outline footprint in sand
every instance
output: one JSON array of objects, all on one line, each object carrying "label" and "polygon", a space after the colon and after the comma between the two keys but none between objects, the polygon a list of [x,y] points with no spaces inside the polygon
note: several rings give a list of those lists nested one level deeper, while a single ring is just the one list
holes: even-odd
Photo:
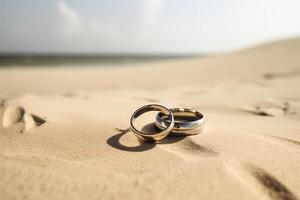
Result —
[{"label": "footprint in sand", "polygon": [[31,114],[25,113],[24,116],[25,130],[27,131],[37,127],[40,126],[46,122],[45,120],[38,116]]},{"label": "footprint in sand", "polygon": [[25,111],[23,107],[16,105],[10,105],[12,106],[8,106],[4,111],[2,122],[4,128],[7,128],[11,126],[16,123],[20,122],[22,119],[24,115]]},{"label": "footprint in sand", "polygon": [[15,124],[19,122],[24,122],[25,126],[25,130],[27,131],[37,127],[40,126],[46,122],[47,121],[37,115],[31,114],[26,112],[24,108],[18,105],[10,105],[12,106],[8,106],[4,111],[2,122],[4,128],[8,128]]},{"label": "footprint in sand", "polygon": [[282,116],[292,114],[294,114],[294,112],[291,112],[290,106],[289,102],[276,100],[270,100],[259,103],[258,103],[254,106],[253,107],[245,108],[245,110],[251,113],[262,116]]},{"label": "footprint in sand", "polygon": [[289,189],[274,176],[270,174],[264,170],[257,167],[256,166],[248,165],[248,168],[250,173],[256,180],[259,184],[259,185],[265,189],[264,191],[273,199],[282,200],[296,200],[297,198]]},{"label": "footprint in sand", "polygon": [[227,162],[225,165],[227,169],[236,179],[250,187],[260,196],[268,196],[274,200],[297,200],[298,198],[292,193],[286,185],[285,185],[273,175],[269,172],[258,167],[247,163]]}]

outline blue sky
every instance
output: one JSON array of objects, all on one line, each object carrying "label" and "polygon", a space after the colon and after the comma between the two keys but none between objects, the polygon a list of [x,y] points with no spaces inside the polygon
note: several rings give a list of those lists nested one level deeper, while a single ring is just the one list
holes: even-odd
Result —
[{"label": "blue sky", "polygon": [[108,53],[199,53],[230,51],[264,42],[290,37],[300,36],[300,1],[296,0],[222,0],[190,0],[186,1],[180,0],[70,0],[0,0],[0,52],[57,52]]}]

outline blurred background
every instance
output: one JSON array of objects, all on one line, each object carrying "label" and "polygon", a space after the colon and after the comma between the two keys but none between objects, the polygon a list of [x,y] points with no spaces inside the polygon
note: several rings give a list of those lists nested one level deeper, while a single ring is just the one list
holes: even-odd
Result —
[{"label": "blurred background", "polygon": [[300,36],[300,1],[294,0],[253,0],[249,1],[233,0],[222,1],[212,0],[196,0],[182,1],[160,0],[84,0],[29,0],[25,1],[13,0],[0,0],[0,66],[27,65],[38,65],[95,64],[101,66],[109,64],[120,64],[179,58],[190,56],[204,56],[229,52],[271,41]]}]

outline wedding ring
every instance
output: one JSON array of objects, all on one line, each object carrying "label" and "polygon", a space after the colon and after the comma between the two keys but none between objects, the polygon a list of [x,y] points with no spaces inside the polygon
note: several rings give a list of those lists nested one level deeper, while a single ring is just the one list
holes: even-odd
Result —
[{"label": "wedding ring", "polygon": [[[172,131],[172,135],[179,135],[184,136],[195,135],[200,133],[203,131],[204,123],[204,118],[203,114],[195,110],[193,110],[185,108],[174,108],[170,109],[174,116],[175,123],[174,127]],[[168,116],[164,114],[166,113],[160,112],[156,115],[156,121],[155,123],[158,129],[165,129],[170,122]]]},{"label": "wedding ring", "polygon": [[[163,106],[155,104],[149,104],[151,105],[146,105],[138,109],[132,114],[130,122],[130,127],[133,132],[138,139],[145,142],[154,142],[159,141],[165,138],[172,130],[174,126],[174,117],[172,112],[167,108]],[[163,114],[163,115],[166,120],[164,123],[164,127],[162,127],[158,133],[152,134],[147,133],[137,130],[134,125],[134,121],[140,116],[145,113],[150,111],[158,111]]]}]

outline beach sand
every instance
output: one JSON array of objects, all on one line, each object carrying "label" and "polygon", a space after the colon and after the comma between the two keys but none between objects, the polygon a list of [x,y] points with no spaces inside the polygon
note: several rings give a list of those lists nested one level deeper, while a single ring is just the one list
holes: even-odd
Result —
[{"label": "beach sand", "polygon": [[[138,64],[127,67],[117,66],[108,68],[92,67],[22,68],[17,66],[13,68],[1,68],[0,75],[0,199],[150,199],[224,199],[228,200],[241,199],[263,199],[294,200],[300,198],[300,45],[300,39],[292,39],[268,44],[234,53],[211,57]],[[141,145],[129,129],[129,119],[134,110],[143,105],[152,103],[162,104],[168,107],[186,107],[196,109],[204,113],[206,117],[205,129],[202,134],[185,138],[179,137],[167,138],[160,144],[146,143]],[[151,128],[151,120],[142,119],[146,129]]]}]

